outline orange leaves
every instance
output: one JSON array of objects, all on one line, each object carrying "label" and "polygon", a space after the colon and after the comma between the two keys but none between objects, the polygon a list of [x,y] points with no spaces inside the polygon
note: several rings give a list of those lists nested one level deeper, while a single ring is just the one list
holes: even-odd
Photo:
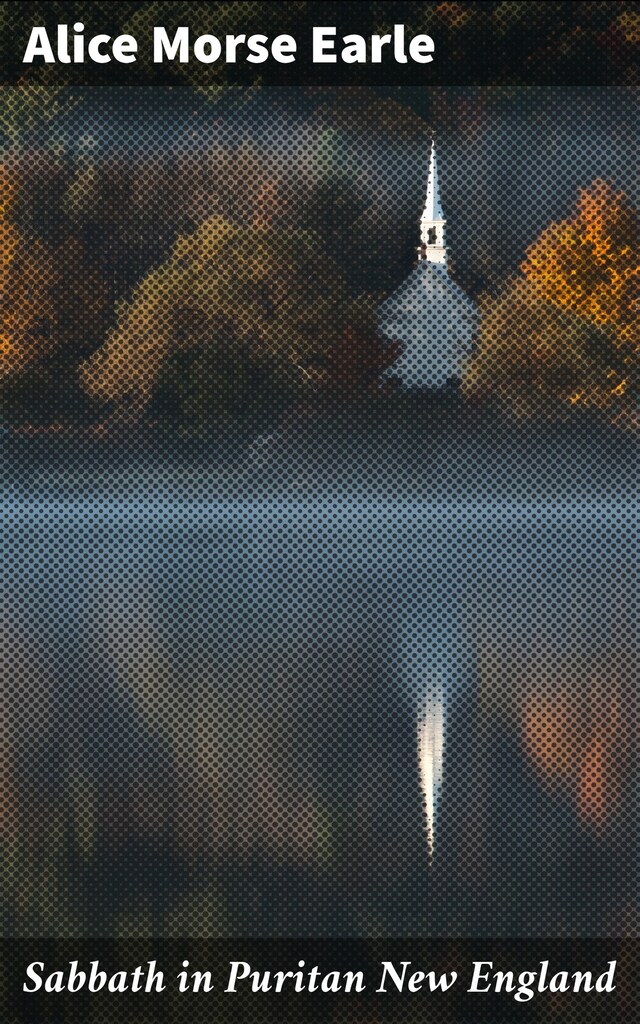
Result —
[{"label": "orange leaves", "polygon": [[640,281],[640,260],[638,256],[639,221],[637,213],[630,205],[624,193],[615,191],[608,183],[597,179],[590,187],[581,190],[574,214],[566,220],[549,226],[529,250],[521,268],[526,277],[539,287],[547,300],[588,320],[596,325],[614,328],[616,346],[636,351],[640,348],[640,334],[635,307]]},{"label": "orange leaves", "polygon": [[613,23],[620,33],[625,42],[630,45],[636,47],[640,45],[640,14],[636,11],[623,11]]},{"label": "orange leaves", "polygon": [[623,193],[617,192],[606,182],[597,181],[580,192],[574,213],[566,220],[550,224],[528,250],[521,266],[522,275],[512,278],[497,297],[487,296],[480,301],[482,317],[477,350],[467,369],[463,386],[468,393],[492,390],[519,415],[543,414],[560,415],[575,407],[619,412],[623,407],[634,407],[638,390],[640,365],[640,328],[638,318],[640,263],[638,256],[639,218]]},{"label": "orange leaves", "polygon": [[54,261],[46,246],[39,240],[27,241],[23,239],[13,221],[14,205],[17,193],[16,173],[5,164],[0,169],[0,190],[2,197],[0,208],[0,379],[24,368],[47,342],[49,324],[53,314],[49,291],[56,278]]},{"label": "orange leaves", "polygon": [[25,227],[24,205],[30,195],[30,183],[23,180],[17,169],[0,163],[0,187],[4,188],[0,217],[0,394],[3,420],[14,429],[55,430],[63,423],[75,422],[88,412],[89,408],[79,391],[77,377],[77,361],[99,344],[106,328],[109,298],[103,271],[87,260],[86,249],[80,240],[61,230],[56,244],[37,237]]}]

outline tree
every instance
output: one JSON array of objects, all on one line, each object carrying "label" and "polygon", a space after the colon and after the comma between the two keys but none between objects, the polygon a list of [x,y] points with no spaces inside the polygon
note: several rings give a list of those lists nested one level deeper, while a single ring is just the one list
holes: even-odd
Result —
[{"label": "tree", "polygon": [[193,233],[179,237],[168,260],[142,279],[129,300],[119,308],[116,325],[103,346],[82,367],[82,377],[88,391],[121,409],[127,407],[138,415],[154,400],[156,410],[170,392],[175,415],[194,424],[223,423],[253,414],[246,401],[278,407],[291,393],[324,375],[323,357],[350,319],[353,307],[337,264],[320,251],[313,236],[303,232],[285,231],[257,217],[250,226],[237,226],[217,214],[201,224]]},{"label": "tree", "polygon": [[519,275],[509,280],[498,296],[482,296],[480,301],[481,323],[476,350],[466,369],[464,387],[468,394],[492,391],[522,416],[542,411],[555,415],[572,407],[595,408],[612,412],[634,407],[640,387],[640,329],[637,316],[639,263],[637,250],[638,220],[626,197],[601,181],[581,191],[575,211],[568,219],[550,225],[528,250]]},{"label": "tree", "polygon": [[106,326],[107,297],[104,281],[87,262],[84,246],[68,234],[55,244],[43,240],[18,226],[16,213],[22,185],[16,166],[8,163],[0,168],[0,187],[3,193],[0,214],[0,411],[9,423],[37,423],[42,426],[69,418],[78,419],[86,410],[86,402],[77,383],[77,362],[96,347]]},{"label": "tree", "polygon": [[25,138],[32,138],[46,126],[74,107],[79,99],[79,90],[46,82],[38,84],[21,79],[16,86],[4,86],[0,91],[0,130],[13,153],[17,152],[23,147]]},{"label": "tree", "polygon": [[611,390],[609,375],[611,371],[606,358],[610,347],[607,334],[573,314],[550,303],[540,288],[523,277],[515,277],[509,281],[497,297],[483,295],[479,302],[481,320],[475,353],[468,362],[463,379],[463,389],[467,395],[493,394],[519,416],[529,416],[541,413],[556,416],[589,398],[591,404],[607,406]]},{"label": "tree", "polygon": [[2,195],[0,210],[0,303],[0,383],[29,364],[48,343],[50,326],[53,316],[50,292],[55,276],[54,266],[46,247],[37,238],[30,241],[23,239],[14,222],[15,203],[18,191],[15,168],[5,165],[0,168],[0,187]]},{"label": "tree", "polygon": [[528,251],[521,268],[527,279],[540,288],[545,297],[556,306],[570,310],[578,316],[598,327],[611,328],[609,336],[637,386],[638,354],[640,347],[639,295],[640,275],[640,259],[638,249],[640,223],[637,212],[630,204],[624,192],[616,192],[605,181],[597,180],[589,187],[581,190],[575,211],[568,219],[550,225]]}]

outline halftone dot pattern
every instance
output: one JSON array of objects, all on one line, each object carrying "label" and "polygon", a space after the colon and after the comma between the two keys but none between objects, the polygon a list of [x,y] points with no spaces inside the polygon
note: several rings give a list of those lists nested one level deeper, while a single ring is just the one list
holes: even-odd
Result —
[{"label": "halftone dot pattern", "polygon": [[[6,93],[16,132],[2,166],[0,396],[3,421],[2,716],[2,908],[6,934],[22,936],[637,936],[637,435],[638,94],[630,89],[434,89],[416,99],[415,90],[229,89],[217,93],[147,88],[51,90],[47,104],[25,105],[19,88]],[[449,264],[434,286],[415,291],[418,232],[433,132],[438,152]],[[412,343],[428,349],[435,331],[441,350],[437,379],[412,378]],[[401,301],[411,287],[411,330],[399,339],[377,311]],[[471,352],[455,333],[460,317],[478,324]]]}]

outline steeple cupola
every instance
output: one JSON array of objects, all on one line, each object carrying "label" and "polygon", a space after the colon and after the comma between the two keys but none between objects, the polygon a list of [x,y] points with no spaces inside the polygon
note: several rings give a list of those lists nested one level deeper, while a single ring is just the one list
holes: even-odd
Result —
[{"label": "steeple cupola", "polygon": [[445,241],[445,228],[446,222],[441,205],[435,148],[435,141],[432,140],[429,168],[426,200],[420,223],[420,245],[418,249],[418,259],[447,266],[447,253]]}]

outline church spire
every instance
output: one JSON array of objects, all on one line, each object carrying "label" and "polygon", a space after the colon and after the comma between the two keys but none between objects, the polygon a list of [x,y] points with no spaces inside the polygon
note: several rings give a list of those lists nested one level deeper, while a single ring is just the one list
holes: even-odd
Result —
[{"label": "church spire", "polygon": [[435,146],[435,141],[432,137],[426,200],[420,223],[420,245],[418,249],[419,260],[425,260],[447,266],[447,253],[445,243],[445,226],[446,222],[441,205],[437,169]]}]

